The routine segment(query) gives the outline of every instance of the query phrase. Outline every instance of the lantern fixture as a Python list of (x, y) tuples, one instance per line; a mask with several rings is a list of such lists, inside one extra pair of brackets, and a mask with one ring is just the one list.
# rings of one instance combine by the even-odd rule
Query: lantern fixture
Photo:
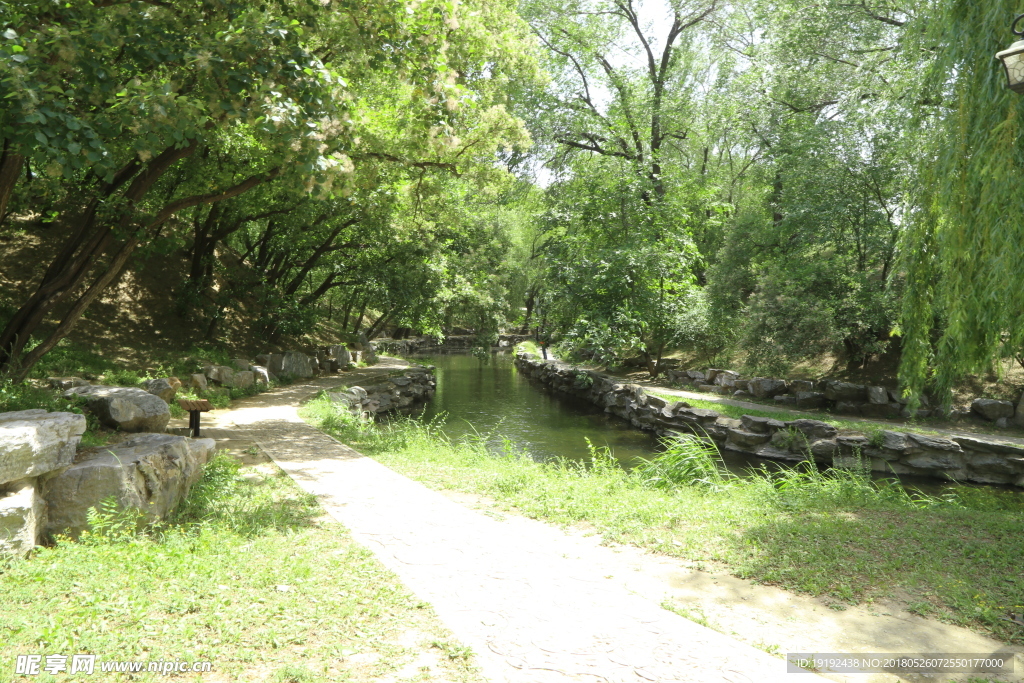
[(1022, 39), (1017, 41), (1007, 49), (998, 53), (996, 57), (1002, 61), (1008, 81), (1009, 88), (1018, 94), (1024, 94), (1024, 31), (1017, 30), (1024, 15), (1019, 15), (1011, 27), (1011, 31)]

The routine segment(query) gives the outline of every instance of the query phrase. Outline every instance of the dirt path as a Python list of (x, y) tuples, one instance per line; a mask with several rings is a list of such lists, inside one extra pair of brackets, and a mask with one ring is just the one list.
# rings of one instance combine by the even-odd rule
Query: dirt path
[[(237, 402), (234, 410), (212, 413), (206, 433), (254, 464), (268, 456), (313, 495), (420, 598), (431, 603), (447, 626), (476, 653), (476, 662), (491, 681), (542, 683), (549, 681), (789, 681), (782, 658), (764, 653), (821, 652), (989, 653), (1011, 651), (1000, 643), (962, 629), (910, 615), (894, 604), (878, 604), (835, 612), (822, 601), (687, 566), (683, 561), (653, 555), (632, 547), (607, 547), (596, 537), (493, 510), (487, 499), (436, 493), (363, 456), (302, 422), (296, 407), (324, 388), (359, 382), (353, 374), (294, 385)], [(832, 680), (872, 683), (924, 679), (886, 674), (829, 675)], [(663, 602), (718, 630), (712, 630), (659, 607)], [(366, 371), (365, 376), (402, 366), (389, 358), (384, 366)], [(969, 680), (965, 675), (926, 680)], [(1019, 676), (992, 680), (1024, 680)], [(817, 680), (808, 674), (801, 681)]]

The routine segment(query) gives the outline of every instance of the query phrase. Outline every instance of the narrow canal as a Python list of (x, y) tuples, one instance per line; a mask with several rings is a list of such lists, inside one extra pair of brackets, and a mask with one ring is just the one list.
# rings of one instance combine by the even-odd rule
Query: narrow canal
[[(587, 439), (596, 447), (608, 447), (621, 465), (627, 468), (639, 458), (649, 458), (659, 451), (659, 439), (651, 433), (638, 430), (590, 403), (567, 395), (549, 393), (542, 385), (526, 377), (515, 368), (511, 353), (492, 354), (486, 362), (467, 354), (436, 355), (419, 361), (436, 365), (437, 393), (424, 409), (423, 418), (440, 422), (445, 433), (456, 439), (467, 437), (484, 438), (495, 453), (502, 452), (505, 438), (537, 461), (550, 461), (558, 458), (585, 461), (589, 458)], [(743, 475), (753, 468), (781, 469), (789, 465), (731, 452), (721, 453), (723, 464), (734, 474)], [(934, 479), (908, 476), (897, 477), (906, 485), (923, 492), (937, 494), (952, 485)], [(872, 478), (894, 478), (892, 474), (874, 472)]]
[(584, 460), (588, 457), (587, 438), (597, 447), (608, 447), (623, 466), (640, 457), (649, 457), (657, 450), (658, 440), (651, 434), (634, 429), (626, 423), (591, 404), (573, 397), (552, 395), (533, 383), (514, 368), (512, 354), (494, 354), (485, 362), (471, 355), (435, 355), (428, 361), (437, 367), (437, 393), (425, 408), (424, 419), (441, 419), (445, 433), (454, 438), (481, 435), (495, 451), (501, 449), (505, 437), (539, 461), (561, 458)]

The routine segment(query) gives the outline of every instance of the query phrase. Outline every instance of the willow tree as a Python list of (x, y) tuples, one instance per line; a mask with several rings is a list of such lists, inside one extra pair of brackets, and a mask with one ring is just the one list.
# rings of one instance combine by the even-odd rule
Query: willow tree
[(933, 0), (928, 23), (921, 31), (920, 53), (937, 55), (928, 77), (924, 96), (943, 105), (933, 132), (931, 147), (920, 161), (920, 183), (903, 256), (908, 281), (901, 320), (904, 337), (901, 379), (912, 394), (932, 383), (948, 406), (952, 384), (965, 373), (986, 371), (1007, 354), (1020, 358), (1024, 349), (1024, 289), (1020, 283), (1020, 269), (1024, 259), (1024, 208), (1019, 195), (1024, 182), (1024, 142), (1021, 124), (1024, 100), (1007, 89), (1000, 64), (992, 57), (1013, 39), (1008, 27), (1021, 6), (1016, 1)]

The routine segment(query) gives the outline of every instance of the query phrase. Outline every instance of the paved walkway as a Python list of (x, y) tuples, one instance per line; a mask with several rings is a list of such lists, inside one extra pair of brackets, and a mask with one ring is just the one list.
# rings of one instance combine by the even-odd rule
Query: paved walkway
[[(784, 661), (662, 609), (655, 594), (645, 596), (627, 588), (615, 550), (598, 545), (597, 539), (580, 537), (530, 520), (509, 524), (467, 508), (377, 463), (305, 424), (297, 415), (297, 404), (324, 388), (350, 382), (348, 378), (315, 380), (252, 398), (235, 410), (215, 415), (210, 429), (245, 432), (304, 489), (316, 495), (327, 512), (343, 524), (421, 599), (429, 602), (462, 643), (471, 647), (485, 676), (495, 683), (545, 683), (549, 681), (742, 683), (794, 680), (785, 673)], [(807, 673), (799, 681), (823, 680)]]

